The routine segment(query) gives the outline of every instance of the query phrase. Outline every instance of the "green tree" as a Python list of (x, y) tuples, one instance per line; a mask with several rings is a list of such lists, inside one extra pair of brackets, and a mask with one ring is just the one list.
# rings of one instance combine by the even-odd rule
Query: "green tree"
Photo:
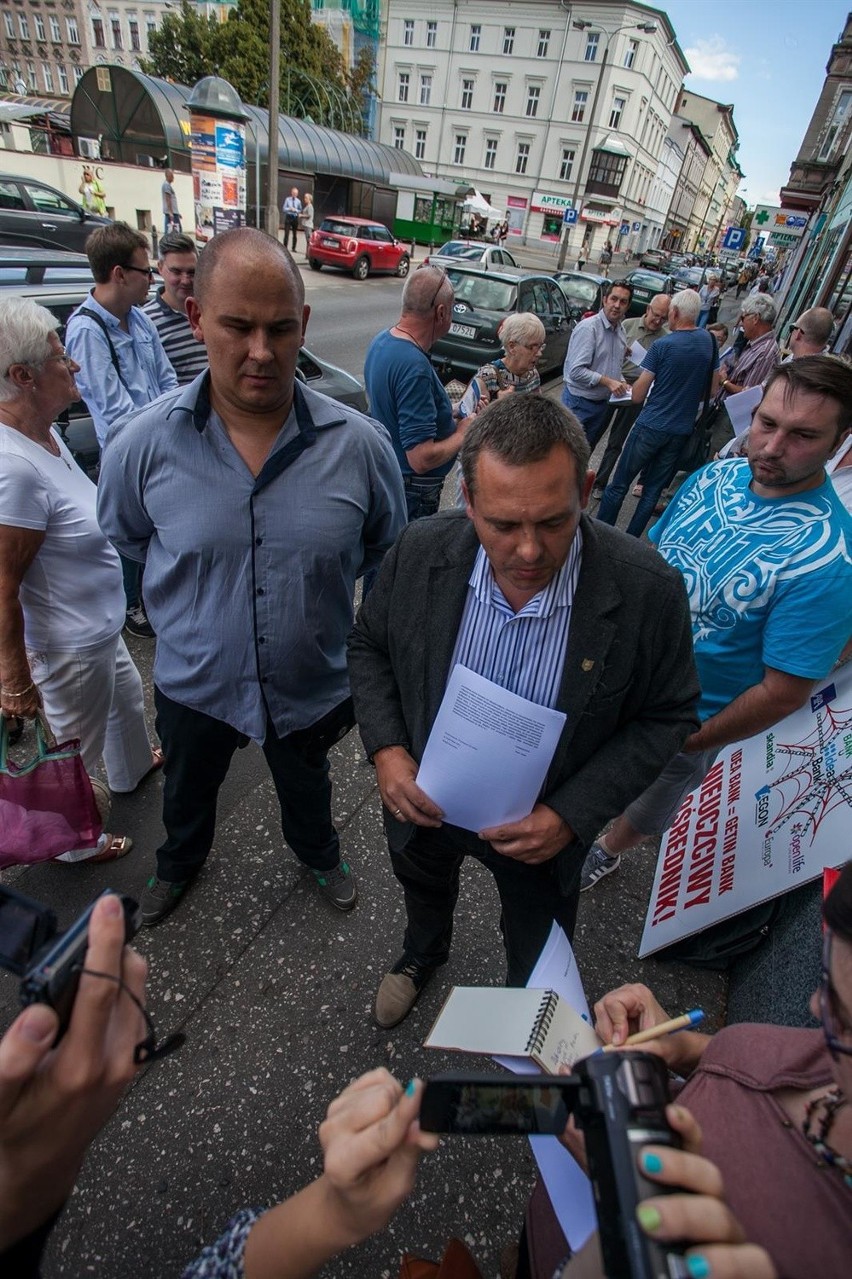
[(148, 74), (190, 86), (203, 77), (215, 72), (217, 59), (216, 46), (219, 24), (214, 17), (207, 18), (200, 16), (194, 4), (181, 0), (180, 12), (166, 13), (159, 28), (149, 34), (149, 57), (140, 61), (141, 70)]

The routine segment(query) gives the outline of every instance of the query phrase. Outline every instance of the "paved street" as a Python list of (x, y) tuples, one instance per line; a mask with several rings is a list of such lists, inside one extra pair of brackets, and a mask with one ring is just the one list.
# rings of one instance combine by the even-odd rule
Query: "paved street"
[[(388, 1033), (374, 1026), (370, 1014), (376, 984), (399, 951), (403, 922), (402, 902), (384, 847), (374, 776), (354, 732), (333, 754), (334, 809), (345, 852), (359, 875), (362, 901), (351, 916), (341, 916), (317, 897), (312, 881), (282, 844), (273, 789), (256, 746), (238, 753), (222, 793), (215, 848), (199, 881), (172, 919), (138, 939), (150, 962), (150, 1008), (159, 1035), (183, 1027), (188, 1042), (180, 1054), (143, 1072), (93, 1150), (75, 1196), (54, 1234), (44, 1274), (129, 1279), (172, 1276), (244, 1204), (267, 1204), (295, 1190), (320, 1171), (316, 1128), (329, 1101), (352, 1076), (383, 1063), (401, 1079), (445, 1069), (476, 1069), (489, 1063), (424, 1050), (420, 1047), (450, 984), (500, 984), (504, 975), (496, 893), (486, 873), (474, 865), (464, 873), (452, 958), (405, 1023)], [(466, 1237), (487, 1276), (496, 1275), (501, 1247), (517, 1234), (533, 1176), (527, 1144), (518, 1140), (453, 1139), (425, 1163), (417, 1190), (387, 1233), (325, 1268), (326, 1276), (395, 1276), (401, 1248), (437, 1255), (450, 1234)], [(635, 959), (655, 859), (651, 846), (582, 900), (576, 948), (590, 999), (630, 976), (648, 982), (672, 1012), (703, 1005), (715, 1026), (724, 1011), (724, 982), (718, 975)], [(132, 835), (137, 846), (128, 858), (108, 868), (50, 865), (7, 872), (4, 879), (54, 907), (67, 924), (103, 886), (136, 893), (154, 866), (154, 850), (162, 836), (159, 812), (160, 778), (154, 777), (133, 796), (115, 801), (112, 827)], [(396, 315), (400, 281), (378, 279), (361, 286), (341, 275), (307, 273), (309, 298), (315, 309), (309, 336), (317, 352), (361, 375), (356, 351)], [(0, 1019), (5, 1025), (14, 1013), (15, 983), (0, 978)], [(152, 644), (130, 641), (150, 695)], [(369, 296), (369, 330), (353, 323), (366, 313)]]

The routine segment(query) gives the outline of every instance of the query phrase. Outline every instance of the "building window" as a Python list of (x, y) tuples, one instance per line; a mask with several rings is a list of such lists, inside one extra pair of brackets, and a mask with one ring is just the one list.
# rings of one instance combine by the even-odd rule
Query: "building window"
[(79, 84), (85, 73), (85, 68), (78, 65), (73, 66), (73, 72), (75, 83), (75, 85)]
[(26, 65), (27, 67), (27, 79), (30, 90), (35, 94), (38, 90), (38, 85), (35, 65), (33, 61), (28, 61)]
[(45, 89), (47, 93), (53, 93), (54, 89), (54, 84), (51, 65), (46, 62), (42, 63), (42, 72)]
[(79, 46), (80, 42), (77, 20), (74, 18), (66, 18), (67, 39), (69, 44)]
[(503, 42), (502, 51), (504, 55), (509, 55), (513, 54), (515, 37), (515, 27), (505, 27), (503, 34)]
[(515, 173), (521, 175), (526, 173), (530, 152), (530, 143), (521, 141), (518, 145), (515, 168)]
[(436, 48), (437, 30), (437, 21), (427, 21), (426, 28), (426, 48)]
[(4, 13), (4, 19), (7, 37), (14, 40), (16, 37), (13, 15), (8, 11)]
[(574, 95), (574, 99), (571, 118), (572, 122), (579, 123), (583, 121), (588, 100), (588, 91), (577, 90)]
[(98, 18), (92, 18), (93, 43), (96, 48), (105, 48), (105, 38), (104, 25), (102, 19)]
[(573, 166), (575, 158), (575, 150), (571, 148), (562, 148), (561, 155), (560, 171), (559, 176), (561, 181), (569, 181), (573, 170)]
[(526, 116), (531, 118), (536, 116), (540, 99), (540, 95), (541, 91), (539, 86), (533, 85), (528, 87), (528, 93), (526, 107)]
[(548, 54), (549, 44), (551, 34), (551, 30), (542, 30), (540, 29), (538, 33), (537, 58), (546, 58)]
[(20, 39), (28, 41), (29, 39), (29, 30), (27, 16), (21, 13), (18, 16), (19, 29), (20, 33)]
[(481, 33), (481, 24), (476, 24), (470, 26), (469, 47), (469, 52), (478, 52), (480, 49)]
[(420, 89), (419, 102), (421, 106), (426, 106), (430, 105), (431, 99), (432, 81), (433, 79), (432, 74), (421, 74), (420, 79)]
[(57, 64), (57, 71), (60, 89), (61, 93), (68, 94), (69, 90), (69, 84), (67, 72), (63, 64)]
[(618, 194), (625, 173), (628, 157), (597, 150), (593, 151), (586, 187), (587, 192), (601, 194), (607, 196), (614, 196)]
[(39, 14), (34, 15), (34, 20), (36, 39), (41, 42), (46, 42), (46, 30), (43, 18)]
[(473, 101), (474, 79), (463, 79), (461, 83), (461, 109), (466, 110), (471, 110)]
[(500, 114), (504, 113), (508, 85), (507, 82), (495, 82), (494, 89), (494, 102), (493, 109), (495, 114)]
[(140, 34), (140, 30), (138, 20), (135, 16), (128, 16), (128, 24), (131, 50), (136, 51), (141, 51)]
[(117, 12), (110, 12), (109, 18), (112, 40), (112, 47), (116, 50), (122, 50), (122, 35), (120, 17)]
[(454, 165), (463, 165), (465, 161), (467, 134), (455, 134), (453, 161)]
[(146, 12), (145, 15), (146, 35), (149, 41), (152, 33), (157, 30), (156, 15), (152, 12)]
[(852, 107), (852, 91), (845, 91), (841, 93), (831, 117), (825, 138), (817, 156), (818, 161), (824, 162), (829, 159), (835, 147), (839, 136), (842, 132)]
[(409, 102), (410, 73), (406, 72), (400, 72), (398, 76), (398, 102)]
[(394, 149), (403, 150), (405, 146), (405, 126), (401, 125), (395, 125), (393, 128), (393, 145)]
[(427, 131), (424, 129), (415, 129), (415, 158), (421, 160), (425, 159)]
[(629, 40), (623, 64), (625, 68), (630, 69), (634, 67), (637, 51), (638, 53), (639, 41), (632, 39)]
[(496, 167), (496, 160), (498, 143), (496, 139), (488, 138), (485, 143), (485, 151), (483, 165), (484, 169), (493, 171)]
[(591, 32), (587, 34), (587, 40), (584, 57), (585, 62), (596, 62), (600, 36), (598, 32)]
[(614, 97), (609, 122), (609, 128), (615, 130), (619, 129), (623, 113), (626, 103), (626, 99), (619, 97)]
[(403, 45), (410, 47), (414, 45), (414, 20), (406, 19), (403, 23)]
[(56, 17), (51, 15), (48, 19), (51, 33), (51, 40), (54, 42), (61, 42), (62, 37), (59, 19)]

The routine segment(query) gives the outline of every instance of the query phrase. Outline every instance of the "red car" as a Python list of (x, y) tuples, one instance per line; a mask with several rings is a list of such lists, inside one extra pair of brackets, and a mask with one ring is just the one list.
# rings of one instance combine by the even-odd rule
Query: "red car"
[(311, 236), (308, 255), (311, 268), (318, 271), (325, 265), (340, 268), (351, 272), (355, 279), (363, 281), (372, 273), (392, 273), (403, 279), (410, 270), (410, 256), (405, 246), (394, 238), (385, 225), (363, 218), (338, 215), (325, 218)]

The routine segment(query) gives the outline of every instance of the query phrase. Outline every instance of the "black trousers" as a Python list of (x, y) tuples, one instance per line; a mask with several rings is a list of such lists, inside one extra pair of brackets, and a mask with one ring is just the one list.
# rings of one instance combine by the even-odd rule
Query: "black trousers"
[(453, 928), (453, 916), (459, 889), (459, 872), (465, 856), (475, 857), (493, 874), (502, 904), (500, 924), (507, 956), (507, 986), (524, 986), (556, 920), (571, 940), (577, 915), (582, 857), (577, 857), (576, 874), (565, 893), (560, 891), (554, 860), (532, 867), (500, 854), (475, 834), (447, 824), (438, 829), (417, 827), (403, 849), (390, 848), (393, 871), (404, 889), (407, 918), (403, 952), (424, 965), (435, 966), (445, 963), (449, 955)]
[[(163, 820), (167, 838), (157, 851), (157, 876), (165, 881), (178, 882), (191, 878), (203, 866), (214, 838), (218, 791), (226, 776), (235, 750), (248, 744), (248, 739), (228, 724), (171, 700), (155, 685), (156, 727), (165, 756), (163, 800)], [(331, 819), (331, 788), (327, 751), (304, 745), (302, 733), (279, 739), (269, 722), (263, 749), (279, 799), (283, 837), (301, 862), (315, 870), (330, 870), (340, 861), (339, 840)]]
[(611, 420), (607, 444), (596, 474), (595, 488), (604, 489), (617, 462), (626, 439), (639, 415), (642, 406), (630, 404), (616, 409)]

